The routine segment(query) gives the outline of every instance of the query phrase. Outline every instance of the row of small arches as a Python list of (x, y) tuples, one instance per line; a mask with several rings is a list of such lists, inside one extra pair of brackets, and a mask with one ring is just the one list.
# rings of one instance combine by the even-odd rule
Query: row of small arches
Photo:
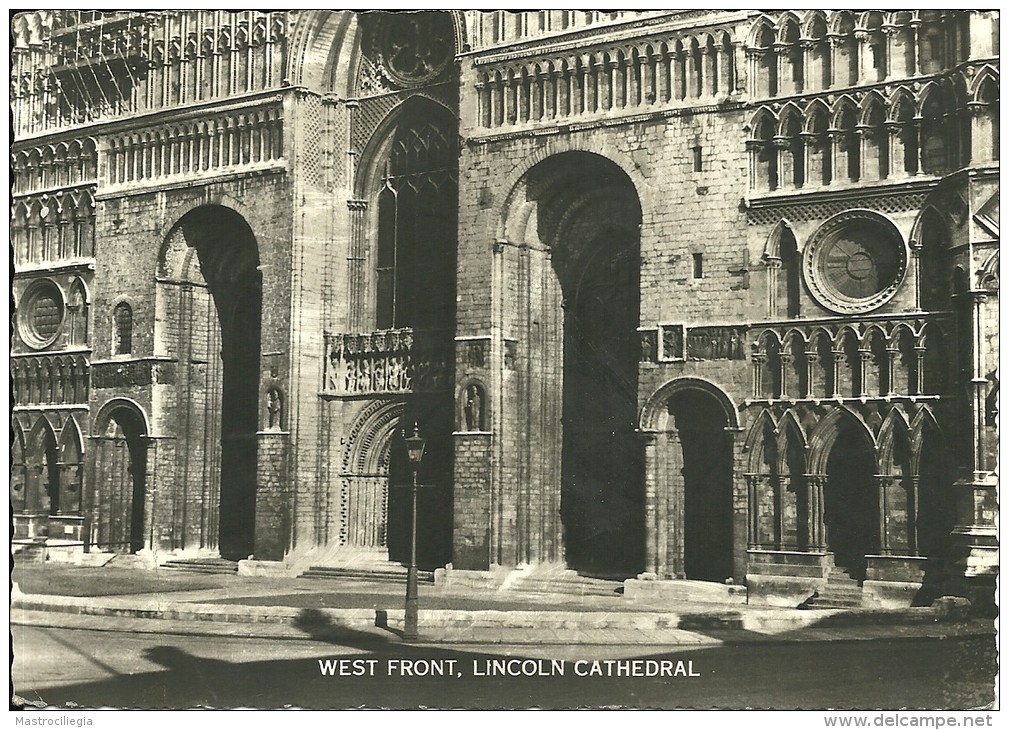
[[(880, 473), (893, 463), (895, 442), (902, 439), (914, 447), (920, 446), (926, 435), (939, 435), (940, 431), (933, 413), (927, 406), (920, 407), (911, 418), (899, 407), (891, 407), (886, 413), (868, 422), (855, 411), (842, 405), (831, 411), (831, 416), (819, 419), (807, 430), (794, 409), (787, 409), (777, 417), (767, 408), (761, 410), (750, 427), (744, 443), (744, 450), (748, 455), (747, 471), (753, 474), (766, 473), (768, 468), (788, 471), (788, 466), (785, 460), (790, 448), (798, 448), (804, 467), (799, 473), (810, 473), (809, 467), (820, 468), (825, 458), (824, 447), (833, 442), (832, 435), (841, 420), (854, 426), (872, 446), (878, 461), (876, 473)], [(911, 469), (917, 469), (918, 464), (915, 460)]]
[(484, 11), (473, 14), (475, 19), (472, 33), (473, 45), (477, 47), (504, 42), (515, 41), (545, 33), (575, 29), (603, 23), (609, 23), (632, 20), (647, 14), (640, 11), (616, 11), (612, 12), (594, 11), (547, 10), (518, 12), (506, 11)]
[(816, 399), (901, 397), (942, 395), (945, 391), (950, 363), (946, 353), (945, 332), (936, 323), (929, 323), (916, 332), (909, 326), (900, 323), (889, 332), (874, 324), (860, 334), (850, 327), (843, 327), (835, 336), (823, 328), (808, 335), (792, 329), (782, 338), (775, 330), (767, 330), (759, 335), (753, 347), (753, 397), (757, 399)]
[(478, 81), (479, 125), (490, 128), (511, 124), (673, 102), (725, 96), (733, 92), (736, 84), (735, 60), (729, 33), (724, 32), (645, 43), (631, 47), (595, 51), (566, 57), (548, 59), (482, 72)]
[(22, 200), (15, 203), (12, 210), (11, 239), (17, 263), (35, 263), (59, 261), (93, 256), (95, 229), (95, 202), (91, 189), (67, 193)]
[(29, 361), (22, 358), (16, 358), (12, 361), (11, 372), (15, 405), (19, 406), (32, 405), (55, 405), (86, 404), (88, 400), (89, 364), (83, 355), (54, 355), (37, 358), (33, 358)]
[(110, 185), (157, 177), (195, 173), (225, 167), (269, 162), (283, 158), (283, 123), (279, 109), (270, 108), (246, 114), (178, 125), (170, 129), (126, 135), (110, 140), (108, 151), (107, 180)]
[(801, 16), (789, 10), (775, 18), (765, 15), (755, 21), (748, 34), (747, 51), (750, 61), (750, 92), (757, 96), (779, 96), (936, 73), (967, 59), (971, 39), (968, 14), (943, 11), (852, 12), (848, 11), (827, 12), (815, 10)]
[(54, 144), (20, 150), (11, 154), (13, 193), (18, 194), (40, 190), (94, 183), (97, 178), (97, 145), (93, 138), (65, 141)]
[(820, 98), (803, 107), (792, 102), (777, 110), (765, 106), (757, 110), (748, 126), (752, 190), (766, 190), (849, 181), (882, 179), (919, 174), (941, 174), (971, 162), (982, 163), (999, 160), (998, 73), (985, 66), (969, 90), (950, 84), (929, 84), (916, 96), (906, 89), (897, 89), (887, 97), (874, 90), (862, 95), (844, 94), (829, 106)]
[(83, 464), (83, 442), (80, 428), (72, 416), (57, 431), (45, 416), (38, 418), (26, 436), (16, 419), (12, 425), (11, 474), (11, 507), (15, 513), (79, 514), (82, 506)]

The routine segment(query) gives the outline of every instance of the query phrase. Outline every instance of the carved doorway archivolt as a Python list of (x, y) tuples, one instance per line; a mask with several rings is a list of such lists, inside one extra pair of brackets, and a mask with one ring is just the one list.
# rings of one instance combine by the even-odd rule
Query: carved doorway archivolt
[(354, 552), (371, 553), (375, 557), (388, 558), (389, 477), (393, 437), (396, 432), (405, 407), (403, 401), (375, 401), (364, 407), (355, 421), (342, 459), (337, 526), (339, 546)]

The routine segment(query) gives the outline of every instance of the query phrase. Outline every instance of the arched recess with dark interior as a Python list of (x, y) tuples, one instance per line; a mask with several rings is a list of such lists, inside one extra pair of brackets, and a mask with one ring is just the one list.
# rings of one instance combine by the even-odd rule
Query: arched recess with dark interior
[(38, 419), (27, 439), (25, 455), (25, 463), (26, 479), (23, 508), (24, 513), (41, 515), (56, 514), (59, 509), (59, 475), (57, 444), (53, 429), (48, 421), (43, 417)]
[[(440, 566), (451, 560), (454, 399), (450, 376), (455, 324), (458, 193), (458, 119), (445, 107), (417, 94), (409, 98), (385, 119), (362, 154), (362, 170), (357, 182), (359, 199), (366, 201), (370, 213), (366, 245), (371, 249), (366, 259), (374, 265), (369, 276), (359, 270), (351, 271), (351, 328), (357, 331), (399, 331), (409, 344), (412, 379), (402, 418), (389, 447), (388, 484), (393, 487), (410, 484), (411, 474), (402, 439), (404, 428), (411, 431), (415, 421), (427, 444), (418, 479), (432, 488), (422, 490), (418, 499), (418, 556), (424, 566)], [(411, 501), (409, 489), (388, 489), (388, 548), (390, 560), (408, 561)], [(347, 521), (374, 521), (378, 515), (347, 515)], [(368, 505), (354, 502), (351, 507)]]
[[(685, 388), (674, 393), (668, 402), (669, 412), (673, 417), (681, 454), (683, 490), (683, 575), (688, 579), (722, 582), (733, 574), (732, 484), (733, 480), (732, 441), (724, 408), (711, 394), (696, 388)], [(674, 443), (669, 448), (678, 448)]]
[(26, 496), (25, 490), (26, 484), (26, 461), (24, 433), (17, 420), (12, 420), (11, 431), (11, 470), (10, 493), (11, 509), (15, 514), (25, 512)]
[(519, 312), (515, 365), (514, 416), (523, 425), (525, 444), (515, 456), (521, 484), (516, 494), (501, 494), (502, 510), (516, 518), (516, 563), (565, 559), (570, 567), (592, 574), (627, 577), (642, 570), (644, 502), (642, 449), (636, 433), (639, 298), (639, 233), (641, 206), (633, 182), (619, 165), (595, 153), (569, 150), (546, 158), (527, 171), (511, 194), (504, 230), (511, 245), (500, 252), (505, 277), (515, 279), (514, 294), (506, 293), (505, 310)]
[[(645, 478), (647, 486), (646, 570), (660, 577), (723, 582), (730, 577), (742, 577), (747, 543), (746, 514), (733, 512), (734, 461), (734, 436), (739, 426), (736, 407), (721, 388), (701, 378), (681, 377), (667, 382), (648, 399), (641, 412), (640, 427), (645, 437)], [(778, 466), (762, 466), (751, 462), (751, 472), (746, 475), (750, 487), (759, 482), (765, 494), (750, 494), (754, 504), (761, 500), (770, 516), (779, 502), (772, 492), (770, 469), (780, 470)], [(780, 542), (779, 527), (767, 522), (765, 537), (751, 529), (750, 544)], [(778, 445), (772, 442), (762, 456), (776, 463)], [(773, 420), (766, 417), (757, 420), (773, 429)]]
[(929, 311), (948, 311), (951, 307), (951, 299), (948, 251), (949, 240), (947, 223), (934, 207), (929, 206), (923, 212), (917, 224), (917, 241), (920, 246), (919, 261), (919, 303), (922, 310)]
[(811, 461), (814, 481), (823, 481), (822, 519), (825, 529), (827, 548), (833, 554), (834, 565), (858, 581), (865, 579), (866, 555), (879, 552), (879, 493), (877, 477), (878, 471), (874, 440), (864, 424), (846, 409), (837, 409), (821, 421), (813, 438)]
[(59, 513), (66, 515), (77, 515), (81, 513), (83, 505), (83, 444), (80, 432), (75, 421), (71, 416), (66, 422), (61, 430), (58, 447), (59, 489)]
[(124, 400), (115, 400), (102, 407), (95, 420), (96, 428), (92, 437), (94, 458), (94, 478), (89, 481), (94, 487), (87, 507), (91, 517), (91, 542), (103, 550), (136, 553), (148, 544), (145, 526), (149, 527), (146, 520), (148, 427), (145, 416), (134, 403)]
[(166, 322), (174, 323), (174, 333), (158, 338), (159, 346), (180, 362), (176, 388), (181, 406), (174, 413), (177, 442), (175, 473), (183, 476), (169, 496), (176, 505), (171, 547), (185, 549), (219, 547), (222, 558), (243, 559), (254, 553), (261, 334), (262, 278), (257, 240), (246, 220), (234, 210), (220, 205), (205, 205), (189, 211), (170, 229), (162, 254), (159, 287), (160, 310)]

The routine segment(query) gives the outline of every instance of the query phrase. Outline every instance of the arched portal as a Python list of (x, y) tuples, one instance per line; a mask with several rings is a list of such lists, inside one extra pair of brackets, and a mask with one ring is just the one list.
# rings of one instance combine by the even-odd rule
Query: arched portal
[[(683, 490), (683, 572), (686, 578), (722, 582), (733, 574), (732, 507), (732, 435), (726, 431), (726, 416), (719, 403), (709, 394), (697, 389), (682, 389), (668, 400), (669, 413), (673, 416), (681, 451)], [(678, 448), (674, 443), (669, 448)]]
[(94, 490), (92, 506), (92, 531), (91, 542), (103, 550), (134, 553), (146, 547), (145, 512), (147, 493), (147, 427), (143, 414), (130, 403), (115, 403), (98, 414), (96, 435), (92, 437), (95, 445)]
[(850, 417), (842, 417), (833, 422), (834, 433), (826, 461), (825, 473), (826, 477), (823, 489), (823, 519), (826, 530), (827, 546), (834, 556), (834, 565), (840, 568), (859, 581), (865, 578), (866, 554), (879, 552), (879, 496), (876, 461), (873, 445), (867, 433)]
[[(449, 381), (443, 374), (450, 366), (456, 322), (456, 264), (458, 200), (458, 120), (446, 107), (418, 94), (407, 99), (381, 122), (362, 153), (362, 165), (354, 186), (364, 204), (355, 210), (352, 249), (359, 254), (349, 265), (350, 332), (373, 332), (383, 341), (409, 342), (409, 362), (401, 359), (380, 372), (394, 373), (385, 386), (362, 385), (359, 393), (401, 392), (406, 396), (397, 415), (398, 428), (390, 421), (382, 439), (383, 466), (371, 476), (353, 475), (350, 486), (369, 484), (366, 491), (373, 497), (349, 500), (344, 525), (368, 525), (368, 544), (357, 547), (387, 549), (391, 560), (409, 561), (412, 500), (408, 490), (396, 488), (410, 483), (411, 475), (402, 447), (402, 426), (416, 423), (427, 444), (419, 478), (432, 488), (422, 490), (418, 499), (418, 547), (421, 564), (437, 567), (451, 561), (453, 430), (454, 401)], [(384, 366), (364, 362), (363, 371)], [(381, 523), (381, 545), (375, 544)]]
[(626, 173), (612, 161), (595, 154), (573, 151), (550, 156), (530, 169), (513, 192), (506, 225), (508, 239), (515, 247), (504, 252), (504, 266), (517, 285), (516, 299), (505, 304), (519, 313), (521, 345), (517, 345), (519, 418), (530, 442), (529, 452), (521, 465), (523, 485), (515, 496), (519, 562), (549, 558), (556, 547), (552, 533), (557, 506), (551, 497), (559, 481), (564, 558), (572, 568), (601, 575), (633, 575), (643, 567), (643, 458), (636, 433), (639, 296), (639, 232), (641, 209), (636, 190)]
[(180, 371), (175, 386), (181, 407), (174, 412), (176, 441), (176, 472), (182, 479), (172, 493), (174, 524), (168, 548), (219, 548), (223, 558), (244, 559), (254, 552), (261, 334), (262, 280), (257, 240), (247, 222), (235, 210), (217, 205), (204, 205), (189, 212), (177, 222), (168, 235), (162, 255), (159, 306), (165, 327), (158, 341), (165, 354), (179, 359)]
[(59, 475), (57, 443), (52, 427), (45, 418), (40, 418), (29, 435), (26, 446), (25, 461), (26, 480), (23, 510), (26, 514), (48, 515), (57, 514), (60, 508), (59, 501)]
[[(683, 578), (721, 582), (741, 572), (741, 567), (733, 564), (736, 543), (745, 546), (745, 524), (735, 525), (733, 513), (733, 436), (738, 426), (735, 407), (720, 388), (703, 379), (684, 377), (669, 381), (648, 399), (641, 413), (641, 430), (646, 434), (645, 447), (647, 503), (646, 536), (646, 570), (664, 578)], [(772, 536), (777, 529), (769, 525)], [(773, 458), (773, 446), (768, 455)]]

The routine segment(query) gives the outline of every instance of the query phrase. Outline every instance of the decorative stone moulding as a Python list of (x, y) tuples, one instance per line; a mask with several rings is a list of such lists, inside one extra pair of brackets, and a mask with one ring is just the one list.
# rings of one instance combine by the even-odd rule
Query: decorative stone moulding
[(901, 234), (889, 220), (873, 211), (857, 210), (839, 214), (829, 219), (813, 234), (803, 254), (803, 272), (807, 288), (816, 301), (829, 310), (839, 314), (859, 314), (877, 309), (893, 297), (904, 278), (907, 264), (907, 250)]
[(20, 337), (29, 347), (38, 350), (48, 347), (56, 340), (62, 328), (66, 308), (63, 293), (56, 283), (48, 279), (39, 279), (32, 283), (22, 296), (17, 316), (17, 324)]

